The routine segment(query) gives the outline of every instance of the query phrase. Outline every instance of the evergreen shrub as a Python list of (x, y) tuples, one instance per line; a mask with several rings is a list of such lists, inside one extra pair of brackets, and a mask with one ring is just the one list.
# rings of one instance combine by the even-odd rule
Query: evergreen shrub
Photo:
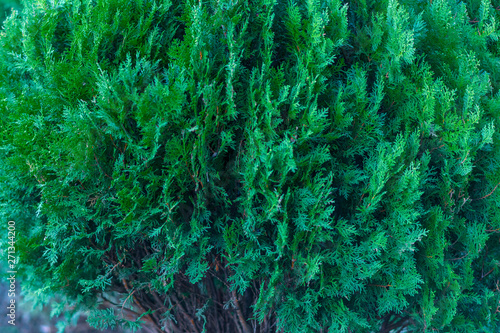
[(71, 333), (71, 323), (81, 311), (90, 311), (89, 322), (99, 328), (118, 326), (170, 332), (500, 332), (500, 93), (500, 3), (495, 0), (301, 0), (32, 0), (6, 19), (0, 37), (0, 213), (3, 226), (10, 220), (16, 221), (16, 246), (19, 256), (18, 278), (25, 293), (40, 305), (58, 299), (52, 314), (65, 313), (68, 319), (59, 328)]

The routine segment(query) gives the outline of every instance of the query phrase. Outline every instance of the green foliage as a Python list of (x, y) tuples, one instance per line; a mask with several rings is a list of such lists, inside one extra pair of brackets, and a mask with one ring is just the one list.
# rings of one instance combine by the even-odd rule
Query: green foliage
[(89, 323), (99, 328), (146, 326), (160, 332), (388, 332), (395, 329), (417, 332), (497, 332), (500, 326), (500, 242), (500, 190), (500, 90), (500, 7), (489, 0), (294, 1), (260, 0), (253, 1), (85, 0), (37, 1), (25, 2), (23, 12), (9, 15), (0, 36), (0, 213), (2, 221), (15, 220), (23, 288), (41, 305), (56, 297), (63, 298), (68, 319), (82, 310), (90, 310)]
[(14, 10), (16, 11), (20, 11), (22, 7), (20, 1), (16, 0), (1, 0), (0, 3), (0, 22), (3, 22), (7, 16), (8, 17)]

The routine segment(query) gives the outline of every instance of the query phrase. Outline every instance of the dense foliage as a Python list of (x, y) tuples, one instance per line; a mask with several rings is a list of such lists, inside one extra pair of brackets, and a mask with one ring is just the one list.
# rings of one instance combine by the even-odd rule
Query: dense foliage
[(8, 16), (0, 37), (0, 220), (16, 220), (22, 289), (41, 305), (58, 298), (53, 314), (66, 313), (68, 318), (90, 309), (89, 323), (99, 328), (121, 326), (171, 332), (388, 332), (394, 329), (410, 332), (498, 332), (500, 325), (500, 123), (500, 4), (485, 0), (324, 0), (293, 1), (261, 0), (37, 0), (23, 2), (24, 11)]

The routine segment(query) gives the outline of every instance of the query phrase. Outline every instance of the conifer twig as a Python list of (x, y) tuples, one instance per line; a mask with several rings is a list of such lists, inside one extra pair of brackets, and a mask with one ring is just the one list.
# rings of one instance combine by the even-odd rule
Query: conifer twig
[(481, 200), (484, 199), (489, 196), (493, 194), (493, 193), (500, 184), (500, 182), (499, 182), (490, 193), (480, 198), (475, 199), (471, 199), (471, 201)]

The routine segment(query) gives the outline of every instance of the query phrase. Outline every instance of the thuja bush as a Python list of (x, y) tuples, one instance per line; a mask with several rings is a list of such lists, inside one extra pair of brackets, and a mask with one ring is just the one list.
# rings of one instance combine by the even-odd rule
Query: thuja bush
[(119, 326), (169, 332), (468, 332), (498, 332), (500, 320), (500, 134), (500, 79), (499, 4), (486, 0), (398, 0), (327, 1), (227, 0), (50, 0), (25, 1), (23, 11), (7, 17), (0, 38), (0, 134), (1, 220), (16, 222), (16, 247), (19, 258), (17, 278), (26, 294), (41, 305), (56, 300), (52, 314), (67, 314), (61, 332), (83, 311), (90, 313), (88, 321), (98, 328)]

